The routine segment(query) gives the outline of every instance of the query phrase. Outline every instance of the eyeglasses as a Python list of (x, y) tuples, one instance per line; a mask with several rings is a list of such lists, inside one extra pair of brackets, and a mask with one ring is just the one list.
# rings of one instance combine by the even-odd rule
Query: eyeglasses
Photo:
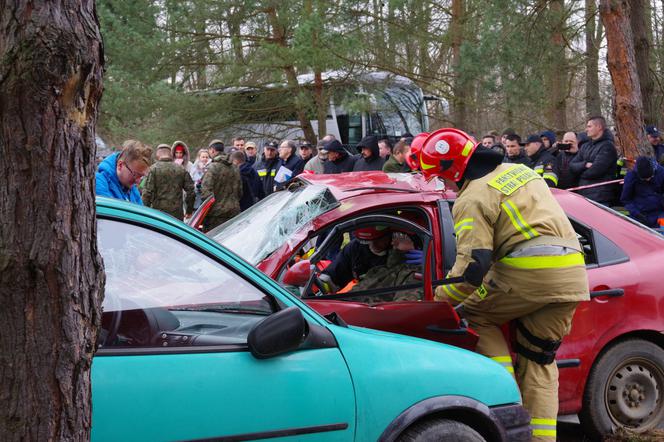
[(139, 174), (133, 171), (129, 166), (127, 162), (124, 162), (123, 164), (132, 175), (133, 181), (138, 181), (144, 177), (147, 175), (145, 174)]

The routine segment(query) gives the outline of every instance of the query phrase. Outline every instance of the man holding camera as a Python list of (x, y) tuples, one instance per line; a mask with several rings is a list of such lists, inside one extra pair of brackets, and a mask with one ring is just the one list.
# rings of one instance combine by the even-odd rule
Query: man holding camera
[(575, 132), (569, 132), (565, 133), (561, 142), (557, 143), (558, 154), (556, 157), (556, 165), (558, 173), (558, 188), (565, 189), (576, 187), (578, 184), (579, 177), (570, 170), (569, 166), (572, 160), (578, 152), (578, 139)]

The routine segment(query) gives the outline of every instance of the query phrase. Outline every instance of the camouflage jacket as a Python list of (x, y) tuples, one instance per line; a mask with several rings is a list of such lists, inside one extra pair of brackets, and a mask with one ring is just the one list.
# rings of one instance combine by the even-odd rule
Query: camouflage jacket
[[(421, 283), (421, 280), (416, 279), (416, 273), (421, 271), (421, 266), (417, 265), (410, 265), (405, 263), (404, 253), (391, 249), (388, 253), (387, 264), (376, 266), (368, 270), (365, 274), (360, 276), (358, 283), (351, 288), (351, 292), (357, 292), (372, 289), (403, 286), (415, 283)], [(414, 289), (393, 292), (395, 293), (378, 296), (361, 296), (351, 299), (357, 302), (365, 302), (370, 304), (393, 301), (415, 301), (423, 299), (424, 292), (423, 287)]]
[(239, 170), (230, 162), (229, 154), (220, 154), (215, 157), (210, 164), (208, 169), (203, 177), (201, 187), (201, 197), (204, 200), (213, 195), (215, 199), (215, 203), (208, 213), (208, 217), (221, 218), (230, 218), (236, 215), (240, 212), (240, 199), (242, 195), (242, 184)]
[(145, 205), (162, 211), (182, 220), (184, 216), (183, 209), (183, 190), (186, 195), (185, 200), (188, 214), (192, 214), (195, 197), (194, 185), (190, 175), (182, 166), (175, 164), (171, 158), (158, 160), (150, 169), (145, 181), (142, 192), (142, 198)]

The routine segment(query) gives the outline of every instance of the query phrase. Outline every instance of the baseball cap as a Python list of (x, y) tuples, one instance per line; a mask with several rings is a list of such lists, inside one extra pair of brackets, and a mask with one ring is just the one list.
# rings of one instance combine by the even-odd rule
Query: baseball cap
[(649, 135), (653, 137), (660, 137), (660, 133), (658, 129), (655, 125), (650, 125), (646, 127), (646, 133)]
[(274, 149), (277, 150), (279, 146), (277, 142), (275, 140), (264, 145), (264, 148), (270, 149)]
[(529, 135), (523, 144), (525, 145), (531, 143), (536, 143), (534, 142), (540, 143), (542, 142), (539, 134), (533, 134)]

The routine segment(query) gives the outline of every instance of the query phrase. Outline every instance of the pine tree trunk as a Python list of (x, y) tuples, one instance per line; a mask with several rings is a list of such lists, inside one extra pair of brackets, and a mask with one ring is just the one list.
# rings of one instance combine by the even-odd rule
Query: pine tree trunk
[(33, 2), (25, 0), (1, 0), (0, 5), (0, 210), (3, 219), (0, 231), (0, 405), (0, 434), (3, 441), (33, 441), (89, 440), (91, 421), (91, 397), (90, 370), (100, 318), (104, 276), (102, 262), (97, 249), (94, 191), (95, 152), (95, 126), (102, 89), (103, 51), (94, 1)]
[(585, 99), (586, 107), (586, 111), (588, 115), (597, 115), (601, 114), (601, 106), (599, 90), (599, 52), (602, 29), (602, 22), (597, 19), (596, 0), (585, 0), (585, 17), (586, 27), (585, 40), (586, 44), (585, 65), (585, 85), (586, 95)]
[(652, 38), (650, 35), (650, 29), (647, 24), (646, 15), (646, 10), (648, 6), (644, 0), (629, 0), (630, 8), (630, 21), (633, 34), (634, 42), (636, 64), (643, 104), (644, 121), (649, 124), (656, 121), (656, 111), (653, 107), (653, 103), (654, 83), (650, 71), (650, 49)]
[(628, 0), (600, 0), (600, 14), (606, 30), (607, 38), (607, 57), (609, 70), (615, 90), (615, 118), (618, 137), (618, 144), (627, 158), (633, 159), (640, 155), (652, 156), (653, 152), (645, 138), (643, 127), (643, 118), (642, 101), (638, 75), (636, 70), (635, 55), (629, 15), (630, 13)]
[(461, 46), (463, 42), (464, 32), (463, 20), (465, 19), (464, 14), (464, 0), (452, 0), (452, 13), (450, 27), (451, 38), (452, 42), (451, 46), (452, 54), (452, 68), (454, 74), (452, 96), (452, 119), (455, 127), (463, 129), (467, 128), (467, 118), (466, 114), (467, 98), (465, 79), (461, 71)]
[(549, 5), (552, 28), (551, 42), (552, 60), (549, 71), (551, 78), (550, 103), (550, 111), (552, 127), (554, 130), (565, 131), (567, 127), (566, 113), (567, 95), (567, 87), (569, 73), (568, 65), (565, 53), (565, 46), (564, 33), (565, 27), (564, 4), (564, 0), (551, 0)]

